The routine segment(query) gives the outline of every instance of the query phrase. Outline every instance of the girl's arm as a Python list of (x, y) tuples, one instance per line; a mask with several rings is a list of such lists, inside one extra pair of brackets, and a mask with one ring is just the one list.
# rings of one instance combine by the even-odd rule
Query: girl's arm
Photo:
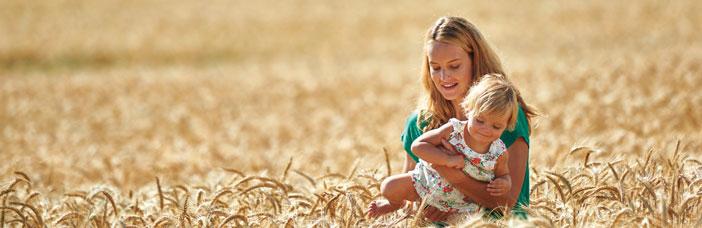
[(478, 204), (485, 207), (492, 208), (503, 206), (513, 207), (516, 203), (522, 187), (525, 174), (528, 156), (528, 146), (526, 142), (523, 138), (519, 138), (508, 148), (509, 156), (508, 167), (510, 171), (509, 175), (512, 181), (512, 187), (508, 193), (500, 196), (491, 196), (489, 192), (496, 192), (495, 187), (490, 184), (478, 181), (466, 175), (460, 170), (436, 165), (432, 166), (435, 170), (451, 184), (467, 197)]
[(495, 179), (490, 182), (490, 185), (494, 187), (496, 191), (495, 192), (488, 190), (492, 196), (499, 196), (508, 193), (511, 189), (511, 178), (509, 175), (509, 168), (508, 164), (509, 156), (509, 151), (504, 151), (497, 159), (494, 169)]
[(448, 138), (453, 129), (452, 124), (448, 123), (436, 129), (428, 131), (420, 136), (412, 143), (411, 148), (412, 152), (420, 158), (425, 161), (432, 164), (437, 165), (445, 166), (449, 165), (454, 166), (461, 165), (464, 163), (462, 155), (450, 155), (443, 152), (438, 146), (442, 145), (442, 141)]

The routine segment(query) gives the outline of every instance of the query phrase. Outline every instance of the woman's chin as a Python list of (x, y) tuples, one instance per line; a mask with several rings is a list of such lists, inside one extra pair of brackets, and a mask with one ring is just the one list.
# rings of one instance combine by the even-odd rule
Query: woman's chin
[(458, 100), (462, 100), (462, 99), (465, 94), (466, 93), (459, 93), (457, 88), (452, 88), (454, 89), (448, 89), (440, 90), (440, 92), (444, 99), (451, 101)]
[(447, 100), (453, 102), (461, 102), (463, 98), (462, 96), (454, 96), (456, 97), (452, 97), (445, 100)]
[(458, 99), (462, 97), (459, 94), (451, 92), (444, 92), (446, 93), (442, 93), (443, 98), (450, 101), (458, 100)]

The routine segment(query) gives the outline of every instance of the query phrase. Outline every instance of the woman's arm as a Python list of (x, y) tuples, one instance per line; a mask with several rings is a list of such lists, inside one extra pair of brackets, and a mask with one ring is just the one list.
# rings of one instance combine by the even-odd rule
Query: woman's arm
[(436, 129), (428, 131), (420, 136), (412, 143), (411, 148), (413, 153), (426, 162), (437, 165), (460, 167), (464, 164), (463, 157), (459, 155), (452, 155), (444, 153), (438, 146), (442, 145), (442, 140), (447, 139), (453, 129), (451, 124), (447, 123)]
[(492, 208), (503, 206), (513, 207), (516, 203), (522, 187), (527, 163), (529, 147), (523, 138), (519, 138), (508, 148), (509, 158), (508, 162), (512, 184), (511, 190), (508, 193), (501, 196), (491, 196), (490, 191), (494, 190), (491, 185), (476, 180), (466, 175), (460, 170), (437, 165), (432, 167), (453, 186), (456, 188), (468, 198), (480, 205), (485, 207)]
[(403, 173), (406, 173), (411, 171), (415, 168), (416, 164), (412, 158), (409, 154), (406, 154), (405, 159), (404, 167), (403, 168)]

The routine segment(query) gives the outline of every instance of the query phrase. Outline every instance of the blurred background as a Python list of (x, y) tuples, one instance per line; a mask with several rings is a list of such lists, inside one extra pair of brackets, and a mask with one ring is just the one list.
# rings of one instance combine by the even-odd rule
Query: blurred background
[(156, 175), (172, 183), (194, 184), (206, 183), (224, 168), (233, 168), (244, 173), (280, 174), (292, 157), (291, 169), (314, 175), (331, 172), (346, 173), (353, 167), (369, 170), (385, 167), (383, 148), (388, 150), (392, 170), (399, 173), (405, 157), (399, 138), (406, 118), (417, 104), (424, 32), (442, 15), (464, 16), (476, 25), (497, 52), (510, 76), (527, 100), (544, 114), (536, 120), (531, 142), (531, 167), (541, 171), (583, 163), (581, 154), (568, 155), (572, 147), (587, 146), (600, 150), (592, 159), (624, 159), (625, 163), (640, 160), (651, 148), (657, 154), (671, 154), (678, 140), (685, 155), (699, 158), (702, 147), (702, 77), (702, 4), (698, 1), (641, 1), (631, 2), (591, 1), (439, 1), (239, 1), (223, 0), (201, 1), (89, 1), (67, 0), (43, 1), (3, 0), (0, 5), (0, 180), (7, 180), (15, 170), (30, 174), (34, 184), (60, 193), (66, 189), (86, 189), (96, 185), (110, 185), (124, 192), (152, 184)]

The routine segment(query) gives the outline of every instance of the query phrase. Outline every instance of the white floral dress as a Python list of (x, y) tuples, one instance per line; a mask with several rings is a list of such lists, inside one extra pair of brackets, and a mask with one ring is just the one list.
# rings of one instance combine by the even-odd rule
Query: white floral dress
[[(415, 188), (418, 194), (422, 199), (426, 199), (427, 204), (433, 206), (442, 211), (454, 211), (462, 213), (473, 213), (479, 210), (480, 206), (473, 202), (464, 202), (464, 196), (460, 191), (456, 190), (425, 161), (420, 159), (420, 161), (412, 172), (412, 177)], [(448, 141), (456, 150), (465, 155), (464, 161), (465, 165), (462, 171), (475, 179), (481, 181), (488, 182), (494, 179), (494, 168), (498, 157), (503, 154), (506, 148), (502, 140), (498, 139), (491, 143), (488, 153), (482, 154), (478, 153), (468, 147), (465, 141), (463, 132), (467, 122), (453, 118), (448, 121), (453, 125), (453, 130)]]

